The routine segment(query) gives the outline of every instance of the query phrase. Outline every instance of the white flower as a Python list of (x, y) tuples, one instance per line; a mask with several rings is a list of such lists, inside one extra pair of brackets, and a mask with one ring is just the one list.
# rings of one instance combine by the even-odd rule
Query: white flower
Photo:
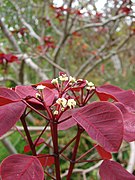
[(59, 76), (60, 81), (68, 81), (68, 76), (65, 74), (61, 74), (63, 75)]
[(56, 79), (52, 79), (51, 83), (54, 84), (58, 84), (58, 78), (54, 78)]
[(95, 85), (91, 82), (87, 82), (87, 84), (89, 87), (93, 87)]
[(88, 90), (95, 90), (95, 86), (94, 83), (90, 82), (89, 83), (86, 79), (87, 87), (84, 87)]
[(36, 98), (40, 98), (42, 96), (38, 93), (36, 93)]
[(88, 86), (85, 88), (88, 90), (95, 90), (95, 86), (92, 87)]
[(62, 106), (62, 107), (66, 107), (67, 105), (67, 100), (64, 98), (58, 98), (56, 102), (58, 104)]
[(64, 111), (64, 108), (62, 106), (61, 111)]
[(69, 78), (69, 82), (73, 83), (76, 82), (76, 79), (71, 76)]
[(39, 85), (35, 88), (38, 90), (42, 90), (46, 87), (43, 85)]
[(76, 81), (83, 81), (83, 79), (79, 79)]
[(90, 90), (95, 90), (95, 86), (94, 86), (90, 88), (92, 89)]
[(53, 113), (54, 115), (58, 115), (58, 111), (56, 109)]
[(70, 109), (75, 107), (76, 105), (76, 101), (73, 99), (68, 99), (67, 106), (69, 106)]

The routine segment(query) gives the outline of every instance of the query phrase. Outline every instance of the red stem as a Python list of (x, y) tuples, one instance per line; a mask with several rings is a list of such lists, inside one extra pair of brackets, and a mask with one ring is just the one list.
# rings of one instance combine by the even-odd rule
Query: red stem
[(72, 157), (70, 161), (69, 172), (68, 170), (67, 180), (70, 180), (71, 178), (72, 172), (74, 168), (76, 156), (77, 156), (77, 152), (80, 141), (81, 133), (83, 132), (82, 129), (81, 130), (79, 126), (78, 128), (77, 136), (76, 140), (72, 155)]
[(95, 91), (94, 91), (92, 92), (91, 93), (91, 94), (86, 95), (84, 102), (84, 106), (86, 104), (95, 93)]
[(83, 89), (81, 89), (81, 104), (83, 104)]
[(93, 150), (94, 150), (97, 145), (98, 147), (98, 144), (95, 145), (90, 149), (79, 157), (76, 161), (76, 163), (81, 159), (84, 157)]
[(63, 147), (59, 153), (60, 155), (72, 142), (76, 139), (77, 135), (75, 137), (66, 144), (64, 148)]
[(70, 116), (58, 122), (57, 124), (59, 124), (66, 121), (73, 116)]
[(49, 122), (48, 122), (42, 131), (38, 138), (37, 138), (35, 143), (34, 144), (35, 147), (37, 143), (42, 135), (45, 131), (47, 127), (49, 124)]
[(41, 113), (29, 104), (24, 100), (21, 101), (24, 103), (30, 108), (42, 117), (46, 119), (48, 122), (50, 119)]
[(80, 103), (74, 91), (72, 90), (71, 90), (74, 96), (76, 101), (77, 101), (78, 105), (80, 105)]
[(45, 101), (43, 101), (44, 106), (47, 111), (49, 118), (51, 119), (50, 124), (52, 137), (53, 145), (54, 154), (55, 164), (56, 178), (57, 180), (61, 180), (60, 173), (60, 166), (59, 157), (58, 142), (58, 129), (57, 120), (55, 123), (55, 119), (49, 107), (47, 106), (46, 105)]
[(104, 159), (100, 158), (98, 159), (88, 160), (84, 160), (77, 162), (75, 163), (77, 163), (90, 162), (94, 162), (99, 161)]
[(35, 147), (31, 138), (27, 125), (25, 119), (25, 114), (23, 114), (20, 119), (24, 128), (24, 130), (26, 134), (29, 144), (30, 147), (33, 155), (36, 156), (36, 152)]
[(54, 154), (55, 164), (56, 178), (57, 180), (61, 180), (60, 173), (60, 165), (59, 156), (58, 141), (58, 132), (57, 123), (53, 122), (54, 123), (50, 123), (52, 135), (53, 146)]
[(51, 179), (56, 180), (53, 176), (48, 173), (49, 172), (44, 171), (45, 174), (51, 178)]

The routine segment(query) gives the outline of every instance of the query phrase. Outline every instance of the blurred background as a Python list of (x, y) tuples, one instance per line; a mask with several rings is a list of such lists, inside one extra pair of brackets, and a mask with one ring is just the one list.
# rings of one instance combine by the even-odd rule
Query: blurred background
[[(125, 89), (135, 89), (134, 74), (135, 76), (135, 0), (61, 0), (5, 0), (0, 0), (0, 86), (13, 87), (21, 84), (25, 85), (37, 83), (40, 81), (57, 77), (59, 72), (64, 72), (76, 78), (86, 79), (93, 82), (96, 86), (108, 83), (118, 86)], [(14, 153), (23, 153), (23, 147), (25, 143), (15, 130), (13, 130), (3, 137), (1, 137), (0, 148), (0, 161), (8, 155)], [(135, 147), (134, 142), (128, 145), (125, 141), (119, 153), (114, 155), (115, 159), (131, 172), (134, 172), (135, 156), (134, 158)], [(82, 166), (76, 168), (83, 168), (88, 171), (79, 171), (79, 174), (74, 176), (73, 179), (98, 179), (97, 171), (90, 171), (88, 169), (97, 164), (88, 165), (84, 164)], [(39, 131), (42, 126), (42, 122), (37, 118), (29, 117), (29, 126), (38, 126), (36, 130), (32, 130), (34, 133)], [(82, 152), (86, 150), (90, 141), (86, 134), (82, 143)], [(67, 167), (63, 161), (63, 174)], [(130, 166), (129, 165), (130, 159), (134, 160)], [(67, 132), (67, 139), (71, 134)], [(63, 138), (64, 134), (60, 136)]]

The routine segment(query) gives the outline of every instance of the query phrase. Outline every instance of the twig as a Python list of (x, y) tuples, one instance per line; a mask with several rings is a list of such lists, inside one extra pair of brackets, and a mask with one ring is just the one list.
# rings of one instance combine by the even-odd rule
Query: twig
[[(44, 128), (44, 126), (28, 126), (28, 130), (31, 131), (42, 131)], [(24, 128), (21, 126), (16, 126), (18, 130), (19, 129), (20, 131), (24, 131)], [(15, 131), (17, 129), (13, 127), (11, 130), (11, 131)], [(51, 127), (47, 127), (46, 131), (47, 129), (49, 132), (50, 128)]]
[[(90, 168), (83, 170), (85, 169), (75, 169), (71, 172), (73, 173), (77, 173), (86, 174), (96, 169), (101, 165), (102, 161), (99, 162), (93, 166), (90, 167)], [(63, 178), (63, 177), (67, 176), (68, 172), (68, 170), (64, 173), (63, 173), (61, 177)]]
[(4, 134), (4, 135), (0, 137), (0, 141), (1, 140), (9, 136), (13, 133), (15, 132), (12, 131), (10, 131)]
[(0, 26), (3, 32), (8, 39), (9, 41), (17, 52), (21, 53), (21, 50), (16, 41), (16, 40), (9, 30), (7, 28), (2, 20), (0, 18)]
[(87, 74), (94, 70), (94, 68), (98, 66), (100, 64), (106, 61), (114, 55), (126, 50), (126, 48), (122, 48), (124, 49), (116, 50), (115, 52), (115, 50), (111, 52), (109, 52), (111, 53), (103, 57), (94, 63), (94, 64), (87, 68), (86, 72), (85, 70), (84, 73), (82, 74), (82, 78), (84, 78), (88, 75)]
[(30, 30), (30, 35), (36, 39), (41, 43), (42, 43), (41, 37), (35, 32), (31, 25), (27, 23), (23, 17), (22, 18), (21, 12), (19, 6), (15, 3), (17, 2), (15, 2), (12, 0), (13, 1), (10, 0), (11, 4), (12, 3), (16, 10), (19, 18), (23, 25), (27, 28), (28, 28), (29, 32)]
[[(22, 56), (26, 64), (32, 69), (36, 72), (37, 76), (38, 76), (43, 80), (48, 79), (47, 75), (43, 72), (43, 71), (37, 64), (32, 61), (33, 60), (29, 58), (27, 54), (26, 54), (22, 55)], [(17, 52), (17, 53), (22, 54), (22, 52), (20, 48), (17, 43), (16, 39), (14, 37), (5, 25), (3, 21), (0, 19), (0, 26), (3, 32), (11, 44)]]
[[(71, 36), (73, 32), (78, 32), (83, 30), (86, 29), (98, 27), (102, 27), (113, 21), (117, 21), (115, 20), (120, 19), (128, 16), (124, 13), (125, 14), (120, 14), (112, 17), (100, 23), (92, 23), (82, 26), (84, 27), (73, 29), (75, 30), (70, 33)], [(129, 17), (135, 17), (133, 14), (128, 14)]]
[(2, 139), (1, 140), (1, 141), (6, 148), (10, 154), (17, 154), (17, 151), (11, 143), (8, 138), (4, 138)]

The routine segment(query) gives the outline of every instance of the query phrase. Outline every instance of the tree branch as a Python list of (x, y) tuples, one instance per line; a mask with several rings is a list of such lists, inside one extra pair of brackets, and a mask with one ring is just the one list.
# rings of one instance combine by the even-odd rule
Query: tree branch
[(98, 23), (93, 23), (87, 24), (82, 27), (77, 28), (73, 30), (70, 34), (71, 36), (73, 32), (78, 32), (86, 29), (98, 27), (102, 27), (113, 21), (115, 21), (122, 18), (129, 16), (129, 17), (133, 17), (134, 19), (135, 16), (132, 14), (128, 14), (127, 16), (124, 12), (124, 14), (120, 14), (112, 17), (108, 19), (103, 21), (104, 22)]

